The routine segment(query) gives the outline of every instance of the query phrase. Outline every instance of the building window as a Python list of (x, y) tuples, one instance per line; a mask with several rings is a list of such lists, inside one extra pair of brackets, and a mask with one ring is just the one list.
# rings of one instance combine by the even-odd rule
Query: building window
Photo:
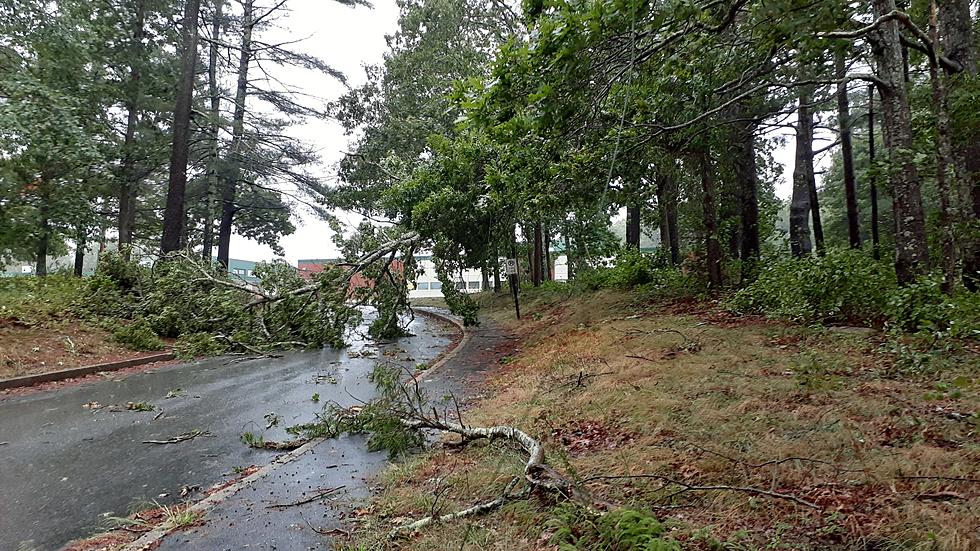
[(429, 282), (419, 282), (417, 285), (417, 289), (422, 290), (429, 290)]
[(472, 281), (468, 282), (468, 288), (472, 290), (479, 290), (481, 287), (481, 282), (477, 281)]
[(442, 284), (443, 283), (436, 281), (438, 282), (432, 282), (430, 285), (430, 289), (433, 290), (441, 290)]

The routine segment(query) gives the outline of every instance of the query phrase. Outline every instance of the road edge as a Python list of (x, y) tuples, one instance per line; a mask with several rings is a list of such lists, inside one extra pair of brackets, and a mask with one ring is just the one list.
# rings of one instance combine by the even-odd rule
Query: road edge
[[(202, 516), (252, 483), (270, 474), (280, 467), (289, 463), (298, 458), (326, 440), (326, 438), (317, 438), (292, 451), (278, 456), (272, 461), (255, 472), (225, 487), (188, 507), (187, 512)], [(444, 366), (455, 357), (460, 349), (469, 341), (472, 334), (460, 321), (440, 313), (427, 309), (415, 308), (419, 313), (446, 321), (457, 327), (462, 334), (461, 339), (441, 354), (438, 360), (422, 373), (428, 374)], [(121, 548), (120, 551), (147, 551), (173, 532), (175, 528), (165, 524), (157, 527)]]
[(462, 335), (452, 348), (445, 351), (439, 356), (437, 360), (426, 369), (413, 375), (416, 378), (423, 376), (428, 376), (443, 367), (455, 357), (461, 349), (463, 349), (472, 337), (472, 331), (465, 326), (460, 320), (446, 315), (427, 307), (418, 307), (413, 309), (423, 314), (443, 320), (452, 324), (458, 328)]
[(6, 379), (0, 379), (0, 390), (8, 390), (17, 388), (28, 387), (43, 383), (63, 381), (64, 380), (84, 377), (102, 372), (110, 372), (157, 362), (168, 361), (175, 359), (175, 355), (171, 352), (166, 352), (152, 355), (67, 369)]

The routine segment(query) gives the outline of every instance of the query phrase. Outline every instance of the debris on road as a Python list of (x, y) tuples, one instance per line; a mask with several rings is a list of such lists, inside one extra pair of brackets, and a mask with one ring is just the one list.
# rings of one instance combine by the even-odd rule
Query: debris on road
[(276, 503), (268, 505), (266, 508), (286, 508), (306, 504), (321, 499), (346, 487), (344, 484), (333, 488), (323, 488), (319, 489), (310, 497), (297, 501), (285, 503)]
[(195, 430), (181, 434), (165, 440), (144, 440), (143, 443), (150, 444), (155, 444), (162, 445), (179, 443), (191, 440), (200, 436), (210, 436), (210, 432), (199, 430)]

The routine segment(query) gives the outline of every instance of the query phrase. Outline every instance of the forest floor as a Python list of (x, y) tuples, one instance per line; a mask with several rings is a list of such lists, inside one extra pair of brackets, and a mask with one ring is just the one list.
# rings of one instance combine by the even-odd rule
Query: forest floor
[[(510, 296), (484, 297), (484, 312), (518, 337), (518, 350), (491, 373), (484, 395), (463, 416), (468, 426), (507, 424), (520, 428), (545, 443), (547, 462), (583, 483), (597, 498), (654, 514), (683, 549), (980, 549), (980, 416), (980, 366), (975, 348), (947, 361), (941, 373), (900, 374), (882, 335), (863, 330), (806, 327), (729, 314), (710, 302), (649, 303), (611, 290), (570, 297), (553, 291), (532, 294), (522, 302), (523, 321), (515, 321)], [(474, 442), (465, 447), (438, 447), (386, 471), (377, 501), (359, 532), (362, 542), (378, 541), (393, 525), (434, 513), (443, 514), (500, 496), (513, 476), (521, 471), (525, 457), (507, 442)], [(555, 549), (578, 538), (579, 549), (602, 524), (546, 496), (533, 496), (486, 515), (428, 527), (397, 546), (414, 549)]]

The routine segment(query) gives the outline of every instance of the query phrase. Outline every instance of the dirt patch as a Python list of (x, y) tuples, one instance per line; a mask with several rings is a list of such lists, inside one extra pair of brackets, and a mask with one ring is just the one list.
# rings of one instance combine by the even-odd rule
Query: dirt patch
[(10, 319), (0, 320), (0, 379), (4, 379), (139, 357), (148, 353), (133, 351), (111, 342), (111, 336), (107, 331), (75, 322), (66, 322), (48, 326), (31, 326)]

